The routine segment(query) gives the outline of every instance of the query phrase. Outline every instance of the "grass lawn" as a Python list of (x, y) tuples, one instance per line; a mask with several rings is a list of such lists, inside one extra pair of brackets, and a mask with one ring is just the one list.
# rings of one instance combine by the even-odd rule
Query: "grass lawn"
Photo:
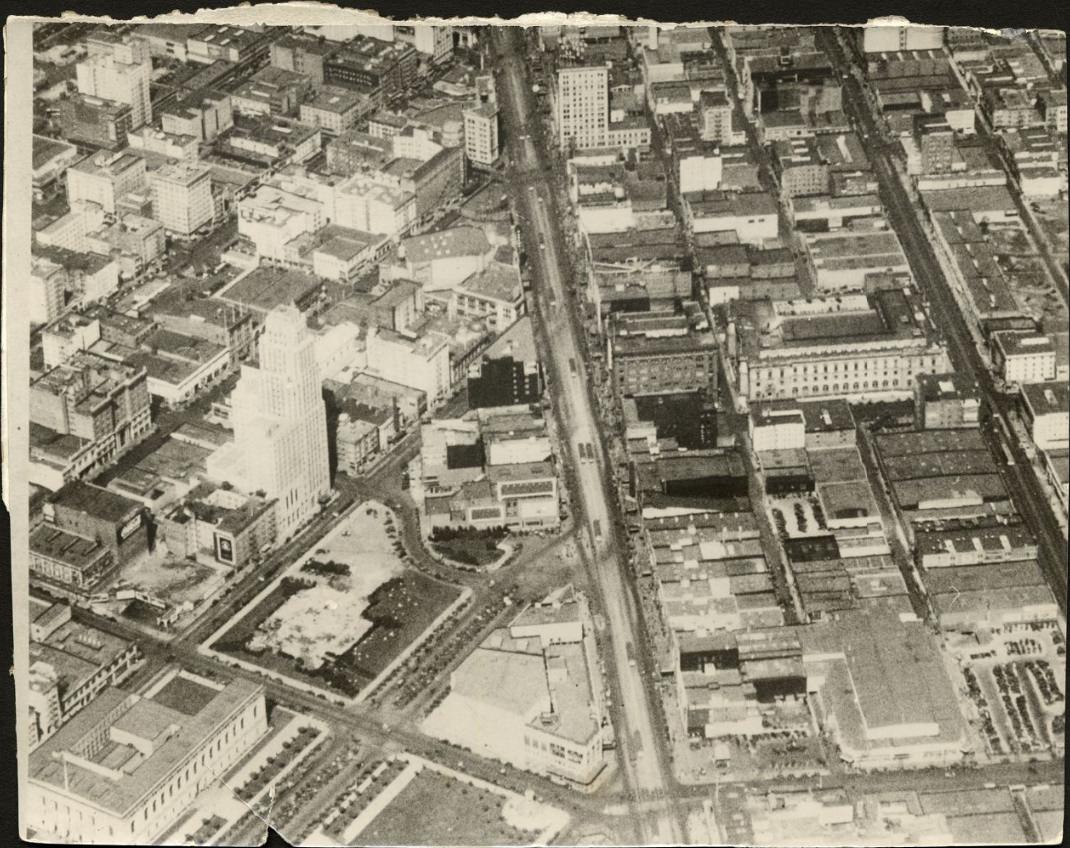
[(359, 835), (360, 843), (368, 845), (505, 845), (529, 844), (536, 834), (519, 830), (506, 823), (502, 817), (504, 797), (480, 788), (471, 786), (425, 768), (409, 784)]
[(420, 636), (459, 594), (458, 588), (434, 580), (414, 570), (407, 569), (401, 577), (389, 581), (378, 588), (371, 596), (369, 605), (362, 616), (373, 622), (373, 627), (348, 651), (339, 658), (337, 666), (361, 676), (367, 682), (382, 672), (405, 647)]
[(501, 556), (502, 552), (492, 540), (476, 538), (459, 538), (451, 540), (433, 543), (433, 547), (439, 554), (459, 563), (476, 566), (483, 566), (494, 562)]

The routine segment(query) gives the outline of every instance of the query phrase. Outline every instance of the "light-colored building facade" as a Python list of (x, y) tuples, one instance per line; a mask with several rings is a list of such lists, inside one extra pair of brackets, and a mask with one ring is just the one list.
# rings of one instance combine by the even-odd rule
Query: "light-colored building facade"
[(267, 316), (264, 332), (259, 341), (259, 365), (242, 365), (242, 375), (232, 397), (235, 444), (241, 455), (242, 477), (249, 491), (263, 491), (267, 497), (277, 499), (277, 535), (285, 540), (318, 509), (320, 499), (330, 494), (326, 416), (315, 355), (315, 337), (307, 328), (304, 316), (295, 306), (277, 308)]
[(567, 588), (563, 596), (524, 609), (509, 627), (496, 630), (451, 674), (451, 690), (445, 701), (424, 722), (424, 732), (464, 745), (488, 756), (540, 774), (561, 778), (579, 785), (589, 785), (605, 766), (602, 723), (604, 710), (597, 674), (597, 657), (586, 599)]
[(1021, 385), (1054, 380), (1056, 368), (1056, 353), (1054, 344), (1047, 336), (1036, 333), (998, 332), (992, 335), (993, 360), (997, 370), (1007, 383)]
[(182, 162), (165, 166), (152, 173), (150, 177), (152, 192), (153, 216), (169, 231), (187, 237), (203, 226), (211, 222), (214, 216), (214, 206), (211, 187), (211, 170), (206, 166)]
[(68, 201), (72, 209), (79, 202), (95, 203), (106, 213), (115, 214), (118, 202), (126, 193), (144, 188), (147, 182), (145, 159), (130, 154), (101, 152), (90, 156), (69, 167), (66, 173)]
[(135, 37), (119, 37), (107, 33), (89, 37), (86, 42), (88, 58), (76, 66), (77, 87), (80, 93), (127, 104), (131, 107), (131, 128), (136, 129), (152, 120), (152, 111), (150, 95), (150, 83), (152, 75), (152, 64), (147, 45), (142, 40)]
[(367, 352), (368, 372), (383, 379), (422, 391), (426, 394), (429, 407), (433, 408), (448, 397), (450, 382), (449, 342), (446, 337), (433, 333), (417, 338), (389, 330), (374, 328), (367, 335)]
[[(180, 684), (167, 677), (143, 695), (109, 687), (30, 755), (25, 823), (47, 841), (124, 844), (148, 844), (171, 827), (181, 812), (232, 766), (268, 731), (263, 687), (240, 679), (224, 685), (182, 671)], [(168, 688), (197, 689), (197, 699), (183, 704)]]
[(82, 476), (111, 462), (118, 454), (147, 435), (152, 429), (151, 413), (146, 371), (112, 363), (89, 354), (79, 353), (62, 365), (47, 371), (30, 384), (30, 418), (35, 427), (31, 435), (31, 481), (50, 489), (57, 489), (65, 482)]
[(488, 102), (467, 108), (463, 113), (464, 125), (465, 152), (470, 162), (482, 166), (493, 166), (500, 156), (499, 123), (498, 109), (496, 104)]
[(564, 67), (558, 70), (555, 108), (559, 143), (562, 148), (588, 149), (605, 146), (609, 123), (608, 67), (603, 66), (585, 66), (581, 67)]
[(1021, 390), (1023, 408), (1033, 441), (1037, 448), (1047, 451), (1054, 450), (1066, 450), (1070, 445), (1070, 390), (1065, 382), (1051, 381), (1024, 385)]

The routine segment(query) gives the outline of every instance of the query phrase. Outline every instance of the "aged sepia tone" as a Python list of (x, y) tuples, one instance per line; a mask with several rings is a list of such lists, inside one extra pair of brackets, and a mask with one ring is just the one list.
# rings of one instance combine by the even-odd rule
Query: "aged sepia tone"
[(1066, 35), (877, 22), (864, 27), (604, 22), (575, 17), (522, 26), (446, 20), (399, 23), (364, 13), (280, 7), (145, 20), (11, 19), (8, 32), (4, 301), (5, 500), (12, 510), (21, 833), (30, 841), (82, 844), (256, 845), (274, 828), (290, 845), (817, 845), (1051, 843), (1063, 838), (1069, 393)]

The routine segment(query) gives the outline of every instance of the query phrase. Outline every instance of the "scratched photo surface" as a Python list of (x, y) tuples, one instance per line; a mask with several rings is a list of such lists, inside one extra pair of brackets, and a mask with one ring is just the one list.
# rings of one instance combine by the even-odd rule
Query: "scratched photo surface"
[(1056, 844), (1063, 835), (1068, 463), (1067, 106), (1065, 33), (914, 25), (893, 19), (864, 26), (655, 25), (558, 16), (552, 23), (418, 22), (292, 8), (282, 20), (208, 13), (134, 22), (27, 17), (9, 22), (5, 255), (5, 496), (12, 509), (21, 834), (28, 840), (72, 844), (262, 845), (270, 828), (293, 846)]

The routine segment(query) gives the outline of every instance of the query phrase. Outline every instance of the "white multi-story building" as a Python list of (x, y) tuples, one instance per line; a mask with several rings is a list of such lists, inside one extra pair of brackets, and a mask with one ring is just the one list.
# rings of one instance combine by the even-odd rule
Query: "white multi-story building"
[(317, 185), (278, 178), (262, 186), (238, 202), (238, 232), (253, 244), (257, 257), (280, 262), (285, 259), (287, 243), (301, 235), (315, 233), (327, 222), (327, 207), (320, 201)]
[(503, 331), (514, 323), (522, 313), (524, 308), (523, 288), (518, 266), (493, 261), (484, 269), (473, 274), (456, 288), (449, 303), (450, 313), (465, 319), (484, 319), (489, 327), (496, 332)]
[(596, 678), (597, 657), (586, 600), (568, 588), (542, 603), (526, 608), (509, 627), (493, 631), (451, 675), (449, 695), (422, 725), (425, 732), (536, 773), (547, 774), (583, 785), (590, 783), (605, 767), (601, 727), (604, 710), (600, 684)]
[(371, 328), (367, 338), (367, 370), (374, 375), (383, 379), (423, 391), (426, 395), (428, 407), (432, 408), (447, 397), (450, 385), (449, 340), (444, 336), (434, 333), (415, 338), (385, 329)]
[(203, 89), (186, 95), (162, 108), (160, 118), (163, 131), (175, 135), (190, 136), (202, 142), (212, 141), (220, 134), (233, 126), (233, 108), (231, 99), (228, 94)]
[(152, 75), (152, 65), (148, 47), (141, 39), (117, 36), (107, 33), (89, 37), (86, 41), (88, 58), (76, 66), (77, 87), (80, 93), (128, 104), (131, 108), (131, 128), (136, 129), (152, 120), (152, 112), (149, 87)]
[(375, 234), (397, 235), (408, 232), (416, 222), (416, 198), (414, 194), (399, 187), (379, 183), (359, 173), (337, 187), (335, 194), (335, 222), (349, 228)]
[(28, 290), (27, 306), (31, 324), (42, 324), (52, 321), (60, 315), (64, 306), (66, 274), (61, 266), (44, 257), (33, 257)]
[(417, 52), (430, 56), (433, 62), (439, 62), (449, 57), (453, 50), (453, 27), (425, 24), (413, 25), (392, 25), (394, 39), (411, 45)]
[(325, 405), (321, 395), (320, 373), (316, 358), (316, 338), (307, 327), (304, 315), (293, 305), (277, 308), (266, 317), (264, 332), (259, 341), (259, 365), (242, 365), (242, 374), (232, 396), (232, 418), (235, 436), (234, 444), (240, 456), (241, 480), (250, 491), (263, 491), (267, 497), (277, 499), (278, 537), (285, 539), (318, 510), (319, 500), (330, 493)]
[(189, 236), (213, 219), (214, 207), (211, 186), (211, 172), (209, 167), (185, 162), (179, 162), (164, 166), (151, 174), (150, 183), (152, 190), (153, 216), (169, 231), (184, 236)]
[(467, 108), (463, 113), (464, 123), (465, 152), (470, 162), (483, 166), (492, 166), (500, 157), (499, 130), (499, 115), (497, 105), (489, 102)]
[(992, 335), (993, 359), (998, 371), (1006, 382), (1021, 385), (1049, 381), (1055, 379), (1056, 363), (1056, 351), (1052, 340), (1046, 336), (1038, 333), (998, 332)]
[(805, 448), (805, 418), (802, 410), (795, 406), (782, 406), (775, 404), (753, 404), (750, 409), (749, 428), (752, 448), (755, 453), (778, 450), (796, 450)]
[(349, 129), (374, 109), (375, 100), (355, 90), (336, 86), (322, 85), (314, 96), (299, 105), (299, 118), (301, 123), (320, 128), (325, 131), (337, 135)]
[(720, 187), (723, 170), (722, 158), (718, 148), (696, 145), (693, 149), (680, 152), (677, 162), (680, 193), (713, 191)]
[[(36, 243), (41, 246), (61, 248), (78, 252), (85, 252), (90, 250), (87, 240), (88, 234), (104, 225), (105, 213), (103, 207), (95, 202), (79, 200), (72, 203), (70, 211), (35, 233)], [(84, 183), (78, 187), (80, 192), (88, 193), (92, 188)]]
[(68, 202), (72, 210), (80, 201), (96, 204), (106, 213), (115, 214), (118, 200), (128, 193), (144, 188), (146, 184), (146, 167), (144, 158), (126, 153), (101, 152), (89, 156), (68, 168), (66, 173)]
[(1052, 381), (1025, 385), (1021, 389), (1022, 400), (1026, 419), (1030, 425), (1032, 439), (1037, 448), (1044, 450), (1067, 450), (1070, 437), (1070, 389), (1065, 382)]
[(49, 325), (41, 331), (41, 344), (45, 368), (54, 368), (63, 364), (77, 352), (88, 349), (101, 338), (100, 320), (86, 318), (75, 313)]
[(572, 145), (577, 149), (587, 149), (605, 146), (607, 138), (609, 122), (608, 68), (603, 66), (580, 66), (560, 68), (557, 75), (557, 87), (555, 104), (559, 143), (563, 149)]

